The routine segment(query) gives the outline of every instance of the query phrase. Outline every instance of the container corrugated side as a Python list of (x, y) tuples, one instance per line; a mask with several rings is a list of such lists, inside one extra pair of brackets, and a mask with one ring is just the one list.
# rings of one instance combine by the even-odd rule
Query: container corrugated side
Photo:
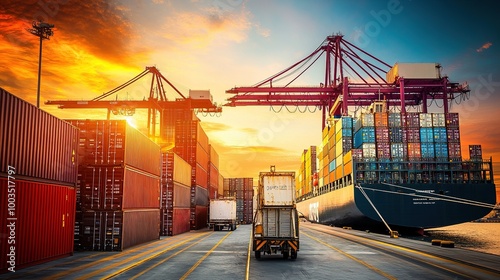
[(262, 202), (264, 206), (278, 206), (295, 205), (295, 175), (293, 172), (287, 173), (261, 173), (261, 182)]
[(174, 208), (173, 211), (173, 217), (172, 234), (175, 235), (180, 234), (185, 232), (189, 232), (190, 228), (189, 222), (190, 210), (189, 208)]
[(191, 175), (192, 169), (191, 165), (176, 154), (174, 154), (173, 159), (173, 166), (174, 164), (173, 173), (173, 181), (188, 186), (191, 184)]
[(125, 142), (125, 160), (126, 164), (142, 170), (149, 173), (160, 176), (160, 146), (155, 143), (146, 136), (139, 131), (127, 124), (126, 131)]
[[(8, 179), (0, 176), (0, 200), (3, 206), (0, 210), (0, 217), (2, 221), (0, 232), (0, 273), (7, 272), (10, 249), (10, 246), (15, 246), (15, 270), (24, 267), (71, 255), (73, 251), (73, 239), (75, 216), (75, 188), (66, 186), (14, 179), (15, 185), (15, 197), (14, 216), (9, 215), (7, 204), (8, 198)], [(12, 236), (9, 225), (15, 226), (15, 244), (9, 244), (7, 236)], [(8, 220), (8, 218), (16, 218), (16, 220)]]
[(195, 208), (195, 209), (194, 229), (199, 229), (207, 227), (208, 221), (208, 206), (203, 206), (197, 205)]
[(159, 208), (160, 192), (160, 181), (158, 176), (148, 173), (146, 173), (128, 166), (126, 166), (125, 169), (123, 189), (123, 204), (122, 209), (153, 208)]
[(123, 231), (122, 250), (139, 244), (159, 239), (159, 209), (145, 209), (141, 210), (131, 210), (123, 212)]
[(57, 184), (63, 184), (71, 186), (75, 186), (77, 176), (76, 155), (78, 144), (78, 131), (74, 126), (51, 115), (0, 88), (0, 172), (7, 173), (7, 166), (12, 166), (16, 168), (16, 175), (30, 177), (34, 180), (41, 179)]
[(191, 188), (188, 186), (175, 182), (174, 181), (173, 192), (173, 207), (175, 207), (186, 208), (190, 206), (190, 194)]

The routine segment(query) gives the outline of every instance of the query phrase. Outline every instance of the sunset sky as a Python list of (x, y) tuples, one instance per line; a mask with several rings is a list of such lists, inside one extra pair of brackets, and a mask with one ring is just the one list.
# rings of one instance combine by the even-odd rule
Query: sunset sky
[[(89, 100), (120, 85), (143, 71), (146, 66), (154, 66), (187, 96), (189, 89), (209, 89), (218, 105), (231, 96), (224, 91), (237, 86), (250, 86), (280, 71), (310, 54), (327, 36), (341, 32), (347, 40), (391, 65), (397, 62), (439, 62), (443, 67), (443, 72), (456, 82), (468, 82), (471, 88), (470, 99), (460, 104), (453, 104), (451, 110), (460, 113), (462, 145), (481, 144), (485, 157), (493, 156), (496, 181), (500, 183), (500, 134), (499, 115), (500, 95), (500, 22), (498, 1), (426, 1), (398, 0), (311, 1), (209, 0), (176, 1), (172, 0), (112, 1), (41, 0), (29, 1), (2, 0), (0, 7), (0, 87), (34, 104), (36, 100), (39, 40), (26, 31), (35, 19), (55, 24), (54, 37), (43, 42), (41, 101), (74, 99)], [(259, 171), (267, 171), (272, 163), (280, 170), (298, 170), (302, 150), (321, 143), (321, 113), (274, 113), (269, 107), (224, 107), (220, 117), (200, 116), (202, 125), (220, 156), (220, 171), (224, 177), (256, 177)], [(42, 104), (41, 108), (61, 118), (106, 118), (106, 111), (62, 110)], [(142, 99), (148, 95), (149, 79), (144, 80), (119, 94), (118, 99)], [(319, 72), (305, 81), (309, 85), (319, 85), (325, 76)], [(139, 113), (130, 121), (143, 130), (146, 124)], [(168, 87), (169, 98), (176, 97)], [(463, 149), (465, 158), (469, 154)]]

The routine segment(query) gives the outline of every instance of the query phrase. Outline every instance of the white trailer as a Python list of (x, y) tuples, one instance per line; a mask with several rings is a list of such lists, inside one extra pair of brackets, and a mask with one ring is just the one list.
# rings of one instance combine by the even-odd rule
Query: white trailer
[(236, 229), (237, 214), (236, 213), (236, 202), (235, 198), (228, 198), (224, 199), (216, 199), (210, 200), (210, 206), (209, 213), (210, 217), (209, 222), (209, 226), (215, 231), (221, 230), (226, 227), (227, 229), (232, 231)]

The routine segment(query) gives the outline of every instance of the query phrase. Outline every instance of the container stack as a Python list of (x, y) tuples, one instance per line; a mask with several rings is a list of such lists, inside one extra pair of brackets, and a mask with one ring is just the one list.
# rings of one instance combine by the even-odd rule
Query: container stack
[(73, 125), (80, 129), (78, 153), (78, 183), (79, 195), (76, 199), (77, 203), (77, 220), (75, 224), (75, 248), (85, 250), (108, 251), (119, 251), (132, 246), (159, 238), (159, 231), (160, 211), (159, 207), (160, 189), (160, 147), (144, 135), (122, 120), (69, 120)]
[(208, 181), (209, 199), (216, 199), (223, 193), (219, 193), (219, 176), (220, 178), (219, 169), (219, 156), (217, 152), (212, 145), (209, 145), (209, 154), (208, 177)]
[(240, 223), (245, 224), (252, 223), (253, 219), (253, 178), (224, 178), (224, 194), (228, 195), (224, 197), (236, 197), (236, 207), (237, 219)]
[(192, 166), (191, 191), (190, 220), (191, 229), (195, 230), (206, 227), (208, 222), (208, 206), (209, 198), (208, 181), (209, 159), (209, 144), (208, 137), (202, 128), (199, 120), (193, 115), (193, 119), (181, 119), (176, 121), (175, 128), (175, 143), (174, 152)]
[(460, 135), (459, 124), (459, 117), (458, 113), (449, 113), (445, 115), (445, 117), (447, 134), (449, 159), (451, 161), (456, 161), (460, 162), (462, 160), (461, 153)]
[(2, 223), (0, 231), (0, 273), (17, 270), (23, 267), (71, 255), (73, 251), (73, 226), (75, 219), (75, 206), (77, 169), (76, 152), (78, 145), (78, 131), (74, 126), (51, 115), (0, 88), (0, 199), (1, 203), (0, 216)]
[(316, 146), (310, 146), (309, 149), (304, 149), (304, 150), (301, 156), (301, 167), (296, 178), (296, 186), (297, 196), (299, 197), (311, 191), (314, 186), (313, 182), (314, 178), (314, 175), (317, 171), (317, 155)]
[(187, 162), (171, 151), (162, 153), (161, 158), (162, 168), (160, 193), (161, 191), (160, 212), (160, 235), (165, 236), (171, 236), (190, 231), (190, 211), (191, 175), (192, 167)]

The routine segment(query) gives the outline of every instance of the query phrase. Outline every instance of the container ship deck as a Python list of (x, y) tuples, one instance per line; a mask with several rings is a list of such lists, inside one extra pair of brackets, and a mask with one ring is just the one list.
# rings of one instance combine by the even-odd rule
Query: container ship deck
[[(324, 128), (322, 145), (316, 153), (315, 148), (304, 151), (301, 169), (303, 181), (296, 184), (298, 194), (297, 207), (301, 214), (313, 222), (337, 226), (346, 226), (364, 230), (383, 230), (416, 231), (466, 222), (480, 218), (488, 214), (494, 206), (496, 198), (491, 159), (483, 159), (480, 145), (469, 146), (470, 160), (462, 159), (458, 113), (397, 113), (384, 111), (373, 113), (363, 113), (357, 118), (346, 116), (332, 119), (330, 126)], [(319, 160), (317, 178), (309, 173), (316, 154)]]

